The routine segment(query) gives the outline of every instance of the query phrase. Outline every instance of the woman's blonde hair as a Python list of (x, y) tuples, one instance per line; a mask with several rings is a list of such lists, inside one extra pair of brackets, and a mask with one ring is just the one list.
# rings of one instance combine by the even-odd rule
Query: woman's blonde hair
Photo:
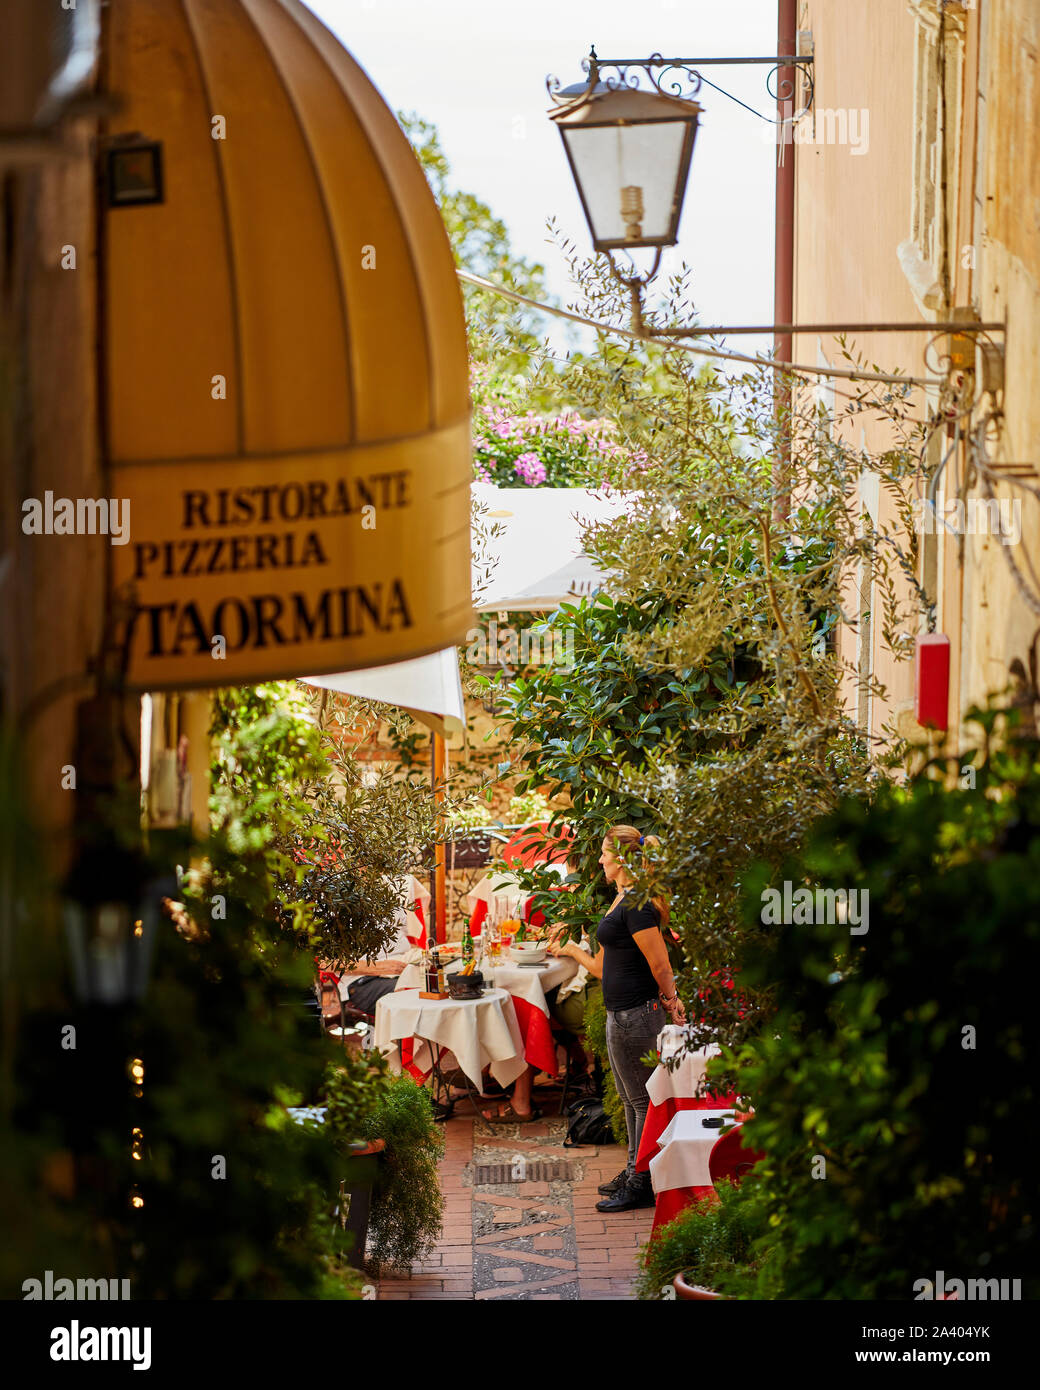
[[(655, 835), (644, 836), (634, 826), (622, 824), (613, 826), (605, 832), (604, 839), (610, 842), (615, 852), (620, 851), (627, 851), (630, 857), (633, 851), (641, 852), (644, 869), (648, 863), (647, 849), (660, 846), (660, 840)], [(667, 902), (663, 897), (658, 896), (650, 899), (659, 912), (662, 927), (668, 926), (670, 912)]]

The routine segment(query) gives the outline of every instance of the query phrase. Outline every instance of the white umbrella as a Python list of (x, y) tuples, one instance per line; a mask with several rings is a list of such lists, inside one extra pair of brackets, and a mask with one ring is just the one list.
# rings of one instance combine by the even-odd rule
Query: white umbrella
[(314, 686), (401, 707), (442, 736), (461, 731), (466, 723), (456, 648), (449, 648), (422, 657), (362, 670), (299, 678)]
[(518, 611), (541, 611), (556, 607), (560, 602), (571, 601), (595, 593), (601, 586), (605, 577), (604, 573), (592, 558), (585, 554), (580, 554), (549, 574), (540, 577), (526, 587), (518, 591), (509, 601), (507, 608)]
[(489, 539), (490, 554), (480, 558), (493, 562), (488, 589), (473, 603), (478, 611), (512, 610), (516, 611), (549, 610), (577, 594), (591, 592), (601, 585), (606, 575), (583, 550), (582, 533), (588, 523), (608, 521), (622, 514), (630, 503), (629, 494), (576, 488), (503, 488), (480, 483), (472, 485), (475, 497), (487, 507), (485, 521), (501, 528), (500, 534)]

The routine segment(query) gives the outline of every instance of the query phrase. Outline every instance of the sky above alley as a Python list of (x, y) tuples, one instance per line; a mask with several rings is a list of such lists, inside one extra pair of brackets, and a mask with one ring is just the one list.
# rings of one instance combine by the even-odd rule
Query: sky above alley
[[(546, 240), (546, 220), (551, 214), (582, 253), (592, 251), (588, 231), (558, 133), (549, 122), (545, 77), (554, 73), (565, 86), (582, 79), (580, 62), (594, 43), (599, 57), (637, 58), (659, 51), (669, 57), (762, 56), (776, 52), (776, 0), (730, 0), (722, 5), (704, 0), (528, 0), (523, 5), (482, 0), (307, 0), (359, 62), (394, 111), (414, 111), (437, 126), (456, 186), (480, 196), (508, 225), (515, 250), (546, 265), (548, 285), (564, 304), (574, 299), (562, 258)], [(772, 322), (774, 176), (777, 150), (766, 122), (706, 87), (699, 98), (703, 108), (677, 247), (665, 254), (663, 273), (685, 261), (692, 267), (692, 287), (701, 321), (717, 323)], [(764, 67), (707, 69), (705, 75), (762, 112), (770, 112)], [(743, 338), (729, 344), (741, 350), (769, 350), (769, 340)]]

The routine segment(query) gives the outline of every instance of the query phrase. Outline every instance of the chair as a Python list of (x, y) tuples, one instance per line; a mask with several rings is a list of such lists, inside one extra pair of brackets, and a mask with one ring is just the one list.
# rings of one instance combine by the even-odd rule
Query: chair
[(579, 1076), (589, 1076), (586, 1052), (586, 1067), (584, 1071), (576, 1070), (574, 1057), (575, 1049), (580, 1047), (584, 1051), (584, 1035), (568, 1029), (550, 1019), (550, 1025), (554, 1042), (563, 1047), (565, 1051), (565, 1061), (559, 1111), (560, 1116), (565, 1114), (569, 1094), (573, 1088), (576, 1095), (580, 1088), (576, 1083)]
[(345, 1022), (343, 1002), (340, 997), (339, 988), (339, 978), (333, 971), (319, 971), (316, 993), (319, 1001), (324, 1026), (329, 1029), (334, 1025), (344, 1026)]
[(728, 1180), (736, 1184), (765, 1156), (763, 1151), (756, 1151), (744, 1145), (742, 1135), (742, 1126), (738, 1125), (717, 1140), (709, 1155), (709, 1171), (713, 1187), (718, 1188), (721, 1182)]
[[(339, 978), (334, 972), (321, 970), (318, 977), (317, 992), (323, 1031), (346, 1045), (347, 1035), (355, 1035), (374, 1026), (374, 1017), (355, 1007), (341, 998), (339, 990)], [(359, 1031), (358, 1024), (365, 1026)]]

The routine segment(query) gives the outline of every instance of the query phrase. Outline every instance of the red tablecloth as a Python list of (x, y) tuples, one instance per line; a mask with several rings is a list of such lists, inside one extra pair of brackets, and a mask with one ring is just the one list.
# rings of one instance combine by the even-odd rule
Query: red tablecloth
[(558, 1065), (555, 1045), (548, 1016), (538, 1007), (516, 994), (511, 994), (518, 1025), (524, 1042), (524, 1057), (528, 1063), (553, 1076), (557, 1074)]
[[(719, 1141), (719, 1128), (702, 1126), (700, 1116), (708, 1112), (701, 1106), (695, 1113), (691, 1106), (686, 1112), (678, 1111), (661, 1138), (660, 1151), (649, 1167), (655, 1195), (655, 1216), (650, 1239), (656, 1239), (662, 1228), (693, 1202), (716, 1199), (710, 1172), (710, 1156)], [(731, 1119), (732, 1113), (713, 1106), (710, 1112), (714, 1118)]]
[(711, 1092), (701, 1096), (695, 1095), (704, 1076), (707, 1063), (716, 1053), (715, 1048), (686, 1054), (676, 1068), (670, 1070), (662, 1064), (657, 1067), (647, 1085), (650, 1103), (641, 1136), (636, 1165), (637, 1171), (647, 1171), (651, 1160), (656, 1156), (660, 1137), (676, 1113), (686, 1110), (726, 1108), (733, 1105), (735, 1097)]
[(651, 1241), (660, 1235), (660, 1230), (694, 1202), (702, 1201), (710, 1202), (718, 1199), (713, 1187), (709, 1186), (693, 1186), (666, 1190), (655, 1196), (655, 1214), (650, 1236)]

